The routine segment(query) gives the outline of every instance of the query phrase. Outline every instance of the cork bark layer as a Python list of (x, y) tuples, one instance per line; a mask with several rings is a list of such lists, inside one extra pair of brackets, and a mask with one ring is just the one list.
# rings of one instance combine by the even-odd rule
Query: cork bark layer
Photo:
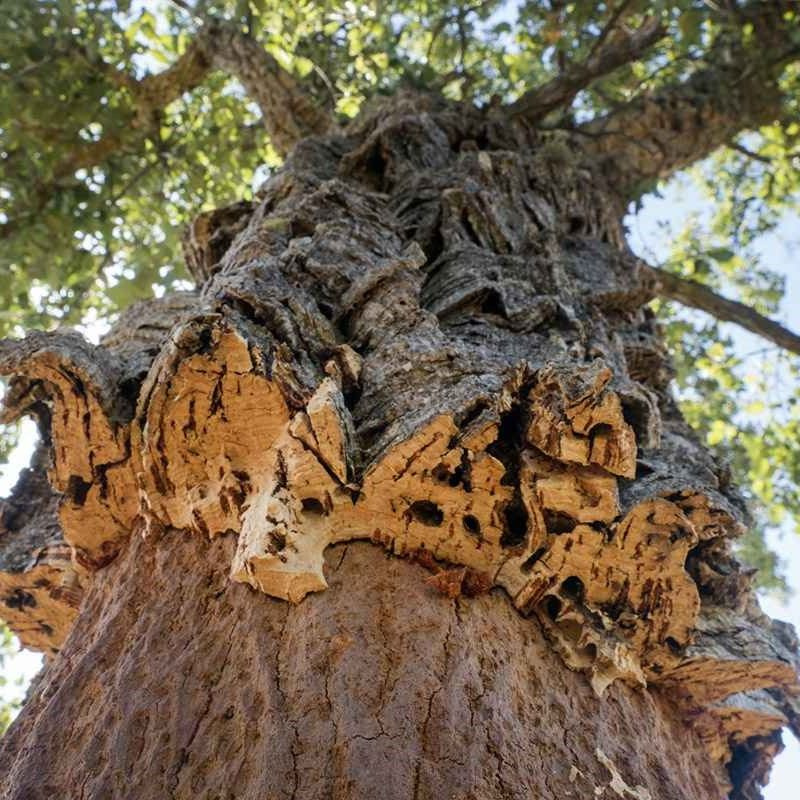
[(201, 215), (186, 236), (185, 256), (198, 290), (134, 307), (97, 348), (71, 333), (41, 334), (1, 345), (0, 369), (13, 377), (5, 416), (34, 413), (45, 433), (39, 460), (3, 508), (0, 559), (3, 614), (25, 642), (55, 654), (33, 698), (2, 747), (10, 797), (36, 797), (36, 774), (49, 791), (120, 797), (135, 783), (141, 796), (441, 797), (591, 796), (604, 787), (625, 798), (757, 797), (786, 723), (798, 728), (797, 642), (791, 629), (764, 617), (730, 545), (748, 524), (743, 504), (728, 475), (690, 431), (669, 395), (670, 366), (650, 309), (652, 276), (626, 248), (621, 227), (623, 204), (601, 155), (564, 136), (418, 96), (399, 97), (366, 113), (347, 130), (304, 140), (250, 202)]

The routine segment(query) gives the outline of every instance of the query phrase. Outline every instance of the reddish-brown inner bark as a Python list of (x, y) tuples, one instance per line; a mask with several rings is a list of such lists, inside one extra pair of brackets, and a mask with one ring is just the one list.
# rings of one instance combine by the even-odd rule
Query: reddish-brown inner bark
[(75, 626), (82, 634), (70, 639), (56, 662), (40, 679), (37, 692), (1, 745), (0, 769), (6, 776), (5, 799), (56, 798), (380, 798), (384, 800), (594, 797), (596, 792), (662, 800), (705, 800), (723, 794), (705, 754), (665, 698), (617, 683), (599, 700), (583, 675), (568, 670), (544, 639), (536, 622), (521, 617), (499, 591), (472, 599), (448, 599), (426, 584), (422, 567), (363, 542), (329, 548), (325, 562), (330, 588), (295, 607), (229, 581), (228, 568), (235, 544), (232, 536), (212, 541), (170, 531), (157, 543), (136, 538), (116, 562), (98, 575)]

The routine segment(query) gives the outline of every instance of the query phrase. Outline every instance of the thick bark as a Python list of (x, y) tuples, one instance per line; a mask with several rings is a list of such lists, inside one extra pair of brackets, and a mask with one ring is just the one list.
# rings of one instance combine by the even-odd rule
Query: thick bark
[[(0, 350), (2, 371), (16, 374), (8, 413), (39, 412), (53, 438), (50, 482), (63, 496), (59, 516), (86, 599), (65, 645), (54, 627), (47, 646), (61, 648), (4, 748), (10, 798), (46, 785), (47, 792), (91, 796), (315, 796), (494, 797), (589, 795), (603, 786), (629, 797), (718, 797), (755, 798), (786, 722), (797, 725), (796, 641), (789, 630), (763, 618), (729, 543), (747, 524), (741, 500), (726, 475), (689, 431), (668, 395), (669, 367), (647, 302), (653, 278), (623, 245), (620, 196), (592, 151), (565, 154), (548, 137), (472, 109), (399, 96), (336, 136), (306, 140), (250, 202), (201, 216), (186, 237), (186, 258), (202, 292), (138, 307), (95, 349), (70, 334), (35, 336)], [(38, 597), (25, 561), (2, 586)], [(37, 518), (19, 513), (7, 530), (36, 542)], [(298, 606), (279, 603), (226, 583), (222, 574)], [(368, 539), (396, 557), (383, 560), (368, 545), (342, 545)], [(19, 630), (36, 608), (16, 601)], [(555, 706), (572, 721), (540, 724)], [(420, 568), (397, 562), (399, 555), (420, 562), (432, 573), (426, 583)], [(543, 635), (565, 666), (544, 653)]]

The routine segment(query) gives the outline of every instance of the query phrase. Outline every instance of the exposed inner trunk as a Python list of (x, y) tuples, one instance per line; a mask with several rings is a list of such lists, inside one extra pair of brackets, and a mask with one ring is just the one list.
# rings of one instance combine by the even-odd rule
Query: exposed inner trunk
[(133, 540), (131, 549), (100, 574), (78, 621), (83, 635), (71, 639), (40, 683), (25, 716), (4, 741), (6, 754), (22, 741), (41, 755), (16, 760), (5, 773), (4, 797), (31, 800), (56, 797), (309, 798), (462, 798), (593, 797), (596, 790), (658, 800), (703, 800), (721, 795), (709, 763), (666, 699), (617, 684), (600, 700), (583, 677), (566, 669), (543, 638), (538, 627), (515, 612), (504, 596), (493, 593), (470, 600), (444, 598), (425, 583), (425, 569), (364, 542), (337, 546), (326, 553), (329, 589), (295, 606), (259, 594), (227, 578), (235, 537), (218, 537), (210, 544), (195, 536), (170, 531), (160, 543)]

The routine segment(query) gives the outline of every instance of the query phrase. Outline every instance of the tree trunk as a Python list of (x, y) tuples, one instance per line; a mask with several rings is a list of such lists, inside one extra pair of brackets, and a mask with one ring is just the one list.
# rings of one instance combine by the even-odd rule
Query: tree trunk
[(747, 520), (727, 475), (688, 430), (668, 394), (669, 367), (648, 302), (652, 277), (624, 247), (621, 201), (602, 156), (579, 150), (577, 140), (534, 131), (484, 112), (403, 95), (373, 110), (346, 132), (303, 141), (255, 200), (198, 217), (186, 239), (186, 259), (201, 291), (135, 307), (97, 349), (70, 333), (31, 336), (0, 351), (0, 367), (16, 375), (7, 399), (8, 414), (32, 412), (42, 421), (64, 541), (51, 521), (55, 498), (35, 468), (3, 509), (2, 586), (10, 621), (27, 641), (54, 653), (28, 704), (0, 747), (6, 797), (457, 798), (523, 797), (756, 798), (787, 722), (797, 725), (795, 640), (791, 631), (763, 617), (729, 545)]

